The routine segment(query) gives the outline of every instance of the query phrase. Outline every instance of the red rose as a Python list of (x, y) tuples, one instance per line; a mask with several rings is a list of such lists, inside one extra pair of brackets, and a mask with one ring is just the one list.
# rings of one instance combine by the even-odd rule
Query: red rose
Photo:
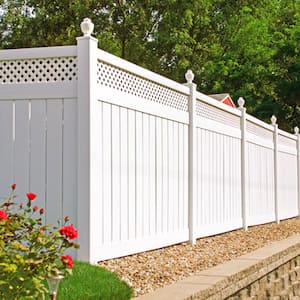
[(14, 190), (16, 189), (16, 183), (14, 183), (11, 185), (11, 189)]
[(8, 218), (8, 216), (6, 212), (2, 210), (0, 210), (0, 221), (3, 220), (7, 220)]
[(36, 194), (30, 192), (26, 194), (28, 199), (28, 200), (32, 201), (36, 198)]
[(73, 261), (71, 256), (67, 255), (62, 255), (61, 258), (62, 263), (68, 267), (71, 268), (73, 267)]
[(44, 214), (45, 211), (44, 208), (41, 208), (39, 212), (41, 215)]
[(34, 213), (35, 212), (39, 209), (38, 206), (34, 206), (33, 209)]
[(78, 231), (72, 226), (74, 225), (66, 225), (68, 226), (64, 226), (59, 230), (60, 234), (65, 236), (71, 240), (77, 238), (78, 236)]

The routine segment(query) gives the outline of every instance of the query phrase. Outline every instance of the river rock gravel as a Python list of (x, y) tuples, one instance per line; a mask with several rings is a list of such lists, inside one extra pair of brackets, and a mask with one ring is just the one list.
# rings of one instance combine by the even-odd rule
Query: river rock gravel
[(294, 218), (282, 221), (279, 224), (273, 223), (249, 227), (247, 232), (241, 229), (209, 237), (198, 239), (196, 245), (192, 245), (188, 243), (181, 243), (176, 245), (119, 258), (99, 262), (99, 265), (116, 273), (134, 289), (135, 297), (144, 294), (189, 276), (194, 275), (203, 270), (224, 262), (233, 259), (262, 247), (274, 241), (284, 239), (294, 234), (300, 233), (300, 219)]

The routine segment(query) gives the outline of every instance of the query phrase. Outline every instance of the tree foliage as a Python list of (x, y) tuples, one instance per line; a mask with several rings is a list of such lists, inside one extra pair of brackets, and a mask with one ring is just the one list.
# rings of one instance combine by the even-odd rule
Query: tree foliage
[(242, 95), (246, 100), (248, 111), (268, 121), (272, 114), (276, 114), (282, 128), (289, 129), (300, 123), (299, 99), (300, 95), (299, 83), (300, 77), (299, 43), (300, 35), (300, 5), (298, 0), (263, 0), (259, 1), (247, 0), (167, 0), (163, 1), (151, 0), (71, 0), (67, 1), (55, 0), (0, 0), (0, 48), (12, 48), (74, 44), (76, 37), (81, 35), (79, 25), (83, 18), (87, 16), (91, 18), (95, 25), (94, 35), (98, 38), (100, 48), (180, 82), (184, 81), (184, 75), (187, 69), (192, 69), (195, 74), (195, 81), (198, 85), (198, 89), (206, 93), (230, 93), (234, 100)]

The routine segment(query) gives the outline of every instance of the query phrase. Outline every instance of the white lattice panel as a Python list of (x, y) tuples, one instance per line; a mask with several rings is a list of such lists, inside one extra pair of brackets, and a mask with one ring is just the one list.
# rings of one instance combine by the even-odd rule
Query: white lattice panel
[(279, 144), (285, 146), (289, 147), (296, 148), (296, 140), (291, 139), (287, 137), (283, 136), (279, 134), (278, 136), (278, 140)]
[(178, 92), (130, 73), (100, 61), (98, 61), (97, 68), (98, 68), (97, 75), (97, 83), (100, 85), (106, 86), (123, 92), (129, 94), (148, 100), (172, 107), (179, 110), (186, 111), (188, 110), (188, 100), (187, 96)]
[(229, 126), (240, 129), (240, 118), (237, 116), (229, 113), (211, 105), (205, 103), (201, 101), (197, 101), (196, 104), (196, 113), (197, 115), (211, 120), (216, 121), (225, 125)]
[(262, 127), (252, 122), (248, 121), (247, 120), (246, 127), (247, 132), (248, 132), (259, 137), (269, 140), (272, 140), (273, 138), (273, 132)]
[(0, 84), (34, 83), (37, 82), (55, 82), (72, 81), (77, 79), (77, 59), (74, 57), (59, 57), (57, 58), (52, 58), (13, 60), (8, 60), (0, 61)]

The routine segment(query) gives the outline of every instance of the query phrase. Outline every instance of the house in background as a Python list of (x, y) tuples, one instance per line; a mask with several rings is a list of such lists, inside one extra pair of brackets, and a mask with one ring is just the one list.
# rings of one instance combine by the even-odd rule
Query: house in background
[(227, 93), (223, 93), (225, 94), (214, 94), (208, 95), (211, 97), (225, 104), (230, 106), (231, 107), (236, 108), (236, 106), (233, 101), (229, 94)]

